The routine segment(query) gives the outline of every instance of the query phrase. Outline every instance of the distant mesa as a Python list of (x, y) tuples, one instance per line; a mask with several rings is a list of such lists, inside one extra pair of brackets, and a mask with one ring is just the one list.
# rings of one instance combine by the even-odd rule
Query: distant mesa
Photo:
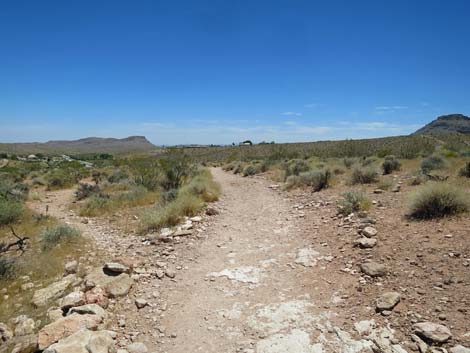
[(55, 140), (42, 143), (35, 142), (31, 143), (0, 143), (0, 151), (22, 154), (35, 153), (66, 153), (70, 154), (89, 153), (117, 153), (142, 152), (152, 150), (157, 147), (149, 142), (145, 136), (131, 136), (122, 139), (112, 138), (105, 138), (91, 137), (75, 140)]
[(470, 117), (466, 116), (462, 114), (452, 114), (439, 117), (430, 123), (419, 129), (412, 134), (424, 134), (428, 135), (439, 134), (470, 134)]

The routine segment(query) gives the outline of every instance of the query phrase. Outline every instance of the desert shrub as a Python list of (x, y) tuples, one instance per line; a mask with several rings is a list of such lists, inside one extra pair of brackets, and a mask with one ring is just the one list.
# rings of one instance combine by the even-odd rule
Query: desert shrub
[(440, 156), (436, 155), (431, 155), (423, 160), (421, 164), (421, 169), (423, 173), (429, 173), (430, 171), (437, 170), (445, 168), (446, 164), (444, 159)]
[(111, 201), (109, 196), (104, 194), (95, 194), (90, 197), (82, 207), (80, 210), (80, 216), (96, 216), (104, 211), (109, 209)]
[(162, 200), (164, 203), (168, 203), (176, 199), (178, 195), (179, 190), (177, 189), (171, 189), (164, 192), (163, 192), (162, 196)]
[(300, 174), (301, 183), (312, 187), (315, 192), (319, 191), (326, 188), (330, 186), (330, 182), (332, 177), (330, 170), (326, 170), (316, 171), (305, 172)]
[(369, 166), (375, 163), (376, 161), (377, 160), (373, 157), (369, 157), (371, 158), (367, 158), (363, 159), (362, 164), (361, 162), (362, 166)]
[(231, 162), (229, 163), (224, 165), (222, 168), (224, 171), (233, 171), (235, 168), (237, 164), (236, 162)]
[(300, 186), (304, 185), (301, 176), (293, 175), (291, 175), (286, 178), (286, 179), (284, 187), (287, 190), (289, 190), (300, 187)]
[(251, 176), (257, 174), (261, 172), (261, 165), (250, 164), (243, 169), (243, 176)]
[(0, 198), (6, 199), (11, 201), (22, 202), (28, 198), (29, 188), (26, 184), (21, 184), (15, 183), (7, 179), (0, 181)]
[(459, 170), (459, 174), (460, 176), (470, 178), (470, 162), (467, 162), (464, 167), (463, 167)]
[(396, 159), (392, 156), (387, 156), (382, 164), (383, 174), (386, 175), (390, 174), (394, 171), (396, 171), (400, 170), (401, 166), (401, 163)]
[(417, 174), (412, 177), (409, 182), (409, 185), (414, 186), (420, 185), (426, 182), (426, 178), (421, 174)]
[(161, 183), (164, 190), (177, 189), (191, 176), (194, 174), (195, 170), (194, 166), (190, 162), (189, 158), (182, 154), (176, 154), (170, 158), (161, 159), (159, 163), (163, 173), (163, 179)]
[(348, 215), (354, 212), (362, 211), (367, 210), (370, 206), (370, 201), (363, 193), (351, 191), (352, 192), (347, 192), (343, 194), (343, 199), (338, 202), (337, 207), (338, 213), (344, 215)]
[(286, 175), (288, 176), (293, 175), (298, 176), (301, 172), (305, 172), (309, 170), (310, 169), (309, 165), (307, 161), (302, 159), (293, 159), (284, 164), (284, 167), (286, 171)]
[(160, 170), (158, 161), (149, 158), (135, 159), (130, 161), (129, 165), (131, 169), (134, 181), (136, 184), (141, 185), (150, 191), (155, 191), (159, 188), (162, 177), (162, 174)]
[(76, 179), (73, 175), (62, 170), (55, 170), (46, 176), (47, 187), (49, 190), (53, 190), (71, 187), (75, 184), (77, 180)]
[(352, 166), (355, 162), (355, 160), (351, 158), (344, 158), (343, 161), (344, 166), (349, 169), (349, 168), (353, 167)]
[(114, 171), (113, 172), (107, 179), (109, 183), (118, 183), (124, 180), (125, 180), (129, 179), (129, 175), (124, 171), (120, 169), (118, 169)]
[(96, 183), (95, 185), (84, 183), (80, 183), (75, 193), (76, 199), (78, 200), (82, 200), (92, 195), (100, 192), (100, 188)]
[(45, 181), (43, 177), (36, 177), (32, 179), (31, 182), (33, 186), (42, 186), (46, 185), (46, 179)]
[(427, 219), (440, 218), (468, 211), (469, 207), (469, 196), (462, 190), (448, 184), (440, 183), (431, 183), (421, 187), (411, 196), (410, 201), (409, 214), (412, 218), (421, 219)]
[(80, 232), (76, 229), (64, 224), (63, 224), (44, 230), (41, 235), (41, 240), (42, 244), (41, 247), (43, 251), (48, 251), (60, 244), (72, 241), (80, 236)]
[(351, 178), (351, 182), (353, 185), (356, 184), (368, 184), (373, 183), (378, 181), (379, 174), (378, 173), (374, 168), (355, 168), (352, 173)]
[(20, 202), (4, 198), (0, 198), (0, 226), (10, 224), (15, 222), (19, 220), (23, 212), (23, 204)]
[(234, 167), (233, 169), (233, 173), (236, 174), (238, 174), (242, 172), (244, 168), (242, 164), (241, 163), (237, 163)]
[(338, 167), (333, 169), (333, 174), (337, 175), (341, 175), (345, 173), (345, 170), (341, 168)]
[(0, 258), (0, 280), (10, 279), (14, 277), (15, 277), (16, 268), (16, 264), (14, 260), (5, 258)]

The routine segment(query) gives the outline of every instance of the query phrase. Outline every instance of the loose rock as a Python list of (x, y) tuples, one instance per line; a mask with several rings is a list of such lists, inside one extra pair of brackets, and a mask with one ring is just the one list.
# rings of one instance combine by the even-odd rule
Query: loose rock
[(383, 264), (379, 264), (375, 262), (368, 262), (361, 264), (360, 268), (363, 273), (372, 277), (377, 277), (384, 276), (387, 272), (385, 267)]
[(386, 293), (385, 293), (377, 300), (376, 307), (378, 311), (391, 310), (400, 302), (401, 298), (401, 297), (400, 293), (396, 292), (388, 292)]
[(443, 343), (449, 340), (452, 335), (450, 331), (447, 327), (443, 325), (430, 322), (422, 322), (414, 325), (413, 328), (416, 333), (422, 337), (436, 343)]

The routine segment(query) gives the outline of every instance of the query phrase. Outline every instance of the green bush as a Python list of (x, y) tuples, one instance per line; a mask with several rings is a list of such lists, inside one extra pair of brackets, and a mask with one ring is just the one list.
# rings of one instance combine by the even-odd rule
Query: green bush
[(382, 164), (383, 174), (386, 175), (390, 174), (394, 171), (396, 171), (400, 170), (401, 166), (401, 163), (396, 159), (392, 156), (387, 156)]
[(0, 280), (10, 279), (14, 277), (15, 277), (16, 269), (16, 264), (14, 260), (12, 259), (0, 258)]
[(352, 192), (347, 192), (343, 194), (343, 199), (338, 202), (337, 207), (338, 213), (344, 215), (348, 215), (354, 212), (363, 211), (368, 209), (371, 204), (369, 199), (362, 193), (351, 191)]
[(127, 173), (120, 169), (117, 169), (107, 178), (108, 182), (113, 183), (118, 183), (124, 180), (125, 180), (129, 179), (129, 175)]
[(18, 221), (23, 213), (23, 204), (17, 201), (13, 201), (8, 199), (0, 198), (0, 225), (7, 225)]
[(351, 178), (351, 182), (353, 185), (356, 184), (368, 184), (373, 183), (378, 181), (379, 174), (378, 173), (374, 168), (355, 168), (352, 173)]
[(470, 178), (470, 162), (467, 162), (466, 165), (459, 170), (459, 174), (460, 176)]
[(423, 160), (421, 164), (421, 169), (424, 174), (428, 173), (434, 170), (444, 169), (446, 165), (445, 160), (441, 157), (437, 155), (431, 155)]
[(427, 219), (440, 218), (468, 211), (470, 196), (468, 195), (462, 190), (448, 184), (442, 183), (431, 183), (421, 187), (411, 196), (410, 201), (409, 214), (412, 218), (421, 219)]
[(72, 241), (80, 236), (80, 232), (76, 229), (64, 224), (63, 224), (44, 230), (41, 235), (41, 240), (42, 244), (41, 247), (43, 251), (48, 251), (60, 244)]
[(179, 193), (183, 195), (186, 194), (190, 194), (196, 196), (200, 198), (205, 202), (212, 202), (217, 201), (219, 197), (221, 192), (221, 188), (219, 184), (213, 180), (213, 177), (208, 170), (202, 172), (191, 180), (189, 184), (184, 186), (180, 189)]

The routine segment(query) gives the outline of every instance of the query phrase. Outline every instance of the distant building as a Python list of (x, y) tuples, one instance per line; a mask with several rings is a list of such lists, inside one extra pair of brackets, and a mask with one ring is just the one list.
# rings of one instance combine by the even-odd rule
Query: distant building
[(242, 142), (238, 145), (243, 146), (251, 146), (253, 145), (252, 141), (248, 140)]

